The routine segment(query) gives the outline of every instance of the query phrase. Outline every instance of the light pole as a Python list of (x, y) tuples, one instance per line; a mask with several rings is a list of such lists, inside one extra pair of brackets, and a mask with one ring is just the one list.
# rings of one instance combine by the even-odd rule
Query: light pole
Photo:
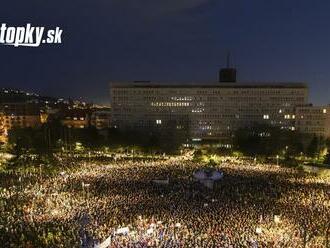
[(276, 161), (278, 167), (279, 164), (279, 155), (276, 155)]
[(39, 171), (40, 177), (42, 180), (42, 164), (39, 165)]

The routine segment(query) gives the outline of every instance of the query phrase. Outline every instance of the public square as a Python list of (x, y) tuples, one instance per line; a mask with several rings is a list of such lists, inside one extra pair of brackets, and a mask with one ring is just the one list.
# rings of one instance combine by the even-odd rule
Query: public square
[(3, 247), (96, 247), (107, 239), (111, 243), (109, 247), (326, 247), (329, 237), (330, 209), (330, 179), (325, 175), (318, 175), (293, 168), (281, 167), (275, 164), (262, 164), (251, 159), (240, 159), (232, 157), (223, 157), (214, 167), (223, 172), (224, 176), (222, 180), (215, 183), (213, 190), (206, 188), (193, 178), (193, 172), (208, 165), (201, 162), (194, 162), (191, 155), (170, 157), (133, 157), (124, 155), (99, 159), (93, 158), (80, 159), (76, 158), (61, 159), (62, 167), (54, 171), (46, 170), (40, 167), (20, 170), (3, 171), (0, 176), (0, 211), (0, 241)]

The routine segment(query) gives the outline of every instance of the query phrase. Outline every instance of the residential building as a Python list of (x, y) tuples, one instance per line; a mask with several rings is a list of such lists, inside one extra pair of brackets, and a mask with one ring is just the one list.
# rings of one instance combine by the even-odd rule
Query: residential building
[(22, 128), (33, 127), (37, 127), (41, 126), (40, 107), (38, 104), (21, 102), (16, 103), (10, 102), (12, 103), (0, 103), (0, 112), (1, 114), (0, 119), (1, 137), (1, 141), (5, 141), (7, 138), (8, 131), (16, 127)]
[(69, 128), (86, 128), (90, 126), (90, 111), (86, 109), (70, 109), (68, 110), (67, 110), (62, 113), (61, 120), (62, 125), (63, 125)]
[(29, 127), (37, 127), (41, 125), (40, 110), (39, 106), (38, 104), (28, 103), (5, 103), (0, 105), (0, 111), (2, 112), (4, 120), (4, 127), (7, 131), (8, 130), (14, 127), (22, 127), (20, 128)]

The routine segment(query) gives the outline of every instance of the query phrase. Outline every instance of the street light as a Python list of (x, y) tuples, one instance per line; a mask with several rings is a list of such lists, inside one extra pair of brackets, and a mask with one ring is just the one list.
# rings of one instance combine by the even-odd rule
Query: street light
[(39, 165), (39, 171), (40, 177), (42, 180), (42, 166), (44, 165), (40, 164)]
[(279, 155), (276, 155), (277, 167), (279, 164)]

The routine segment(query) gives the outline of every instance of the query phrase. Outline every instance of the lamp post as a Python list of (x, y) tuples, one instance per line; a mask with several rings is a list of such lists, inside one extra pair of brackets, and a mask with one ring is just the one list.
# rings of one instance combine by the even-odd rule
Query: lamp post
[(39, 167), (39, 173), (41, 180), (42, 178), (42, 164), (40, 164)]
[(276, 155), (276, 161), (278, 167), (279, 164), (279, 155)]

